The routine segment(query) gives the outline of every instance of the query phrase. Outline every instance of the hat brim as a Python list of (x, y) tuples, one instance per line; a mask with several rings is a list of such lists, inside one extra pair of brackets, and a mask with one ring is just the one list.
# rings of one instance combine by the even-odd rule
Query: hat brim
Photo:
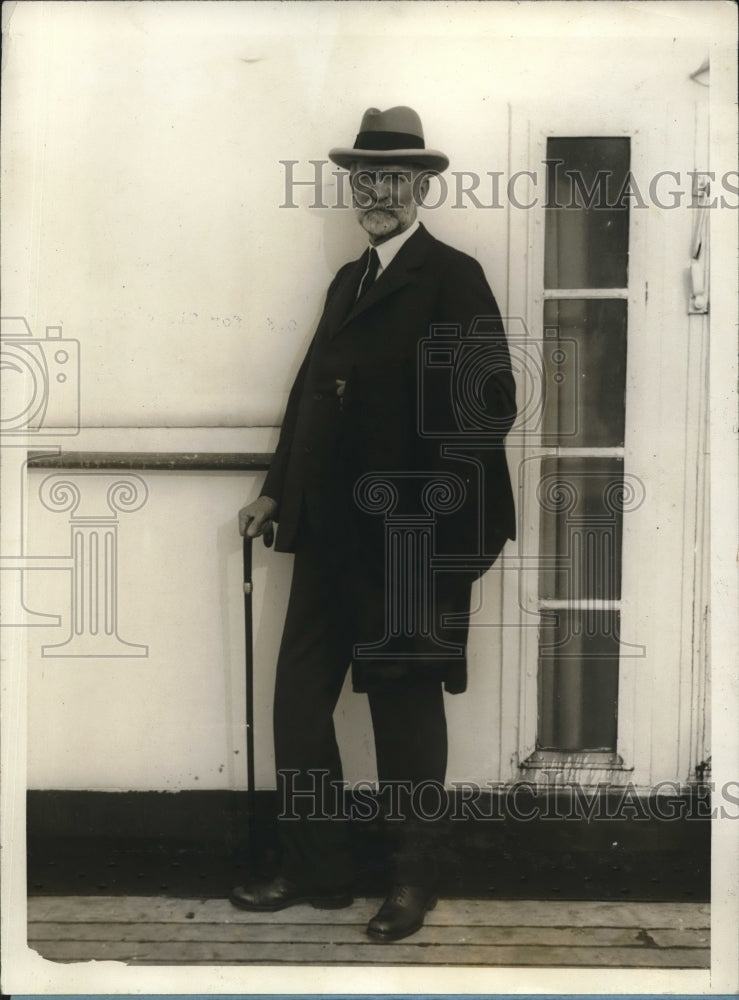
[(359, 160), (382, 161), (397, 163), (405, 162), (417, 164), (434, 173), (441, 174), (449, 165), (449, 160), (447, 156), (438, 150), (426, 149), (409, 149), (375, 150), (339, 147), (331, 149), (328, 154), (330, 160), (334, 163), (343, 168), (349, 169), (353, 163)]

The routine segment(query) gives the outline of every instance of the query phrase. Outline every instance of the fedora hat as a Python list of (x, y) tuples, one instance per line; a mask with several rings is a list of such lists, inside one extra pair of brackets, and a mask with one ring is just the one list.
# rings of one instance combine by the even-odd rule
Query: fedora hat
[(337, 147), (329, 151), (329, 159), (340, 167), (349, 168), (353, 162), (362, 159), (380, 161), (416, 163), (435, 173), (441, 173), (449, 166), (448, 157), (440, 151), (425, 148), (422, 124), (419, 115), (409, 107), (399, 106), (383, 111), (370, 107), (364, 114), (353, 148)]

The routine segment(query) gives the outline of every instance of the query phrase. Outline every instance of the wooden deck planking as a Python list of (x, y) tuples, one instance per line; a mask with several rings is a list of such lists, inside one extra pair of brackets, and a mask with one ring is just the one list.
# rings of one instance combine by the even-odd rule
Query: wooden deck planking
[(186, 964), (192, 960), (218, 964), (222, 961), (245, 964), (376, 965), (551, 966), (705, 968), (709, 962), (709, 952), (704, 949), (549, 947), (532, 944), (528, 946), (438, 945), (357, 943), (353, 944), (312, 944), (294, 943), (268, 944), (193, 942), (142, 943), (134, 945), (128, 942), (85, 942), (82, 948), (78, 942), (44, 942), (32, 945), (43, 957), (55, 961), (117, 960), (133, 963), (152, 961)]
[[(382, 901), (378, 898), (357, 898), (352, 906), (339, 910), (318, 910), (309, 905), (300, 905), (273, 913), (252, 913), (236, 908), (225, 899), (189, 899), (162, 897), (38, 896), (29, 898), (29, 921), (67, 921), (72, 917), (80, 921), (145, 922), (188, 920), (212, 923), (272, 923), (284, 925), (288, 916), (291, 924), (332, 924), (365, 922), (375, 913)], [(600, 926), (684, 928), (708, 929), (710, 925), (710, 909), (707, 904), (689, 903), (642, 903), (442, 899), (426, 919), (427, 924), (456, 924), (498, 926)]]
[(277, 913), (257, 914), (236, 909), (225, 900), (193, 900), (158, 897), (34, 897), (29, 900), (29, 945), (46, 959), (61, 962), (108, 960), (150, 965), (196, 964), (211, 965), (417, 965), (708, 968), (710, 964), (709, 937), (709, 907), (703, 904), (442, 900), (428, 916), (424, 927), (410, 939), (394, 944), (376, 944), (365, 936), (366, 921), (378, 910), (378, 899), (358, 899), (352, 907), (337, 911), (317, 910), (310, 906), (298, 906)]
[[(558, 947), (582, 946), (631, 947), (707, 947), (707, 931), (698, 936), (694, 930), (652, 930), (648, 932), (641, 928), (574, 927), (534, 928), (524, 926), (508, 927), (425, 925), (413, 938), (413, 945), (529, 945), (534, 937), (539, 945)], [(281, 943), (285, 938), (285, 925), (250, 923), (233, 924), (153, 923), (138, 924), (56, 923), (39, 922), (33, 924), (33, 940), (50, 942), (149, 942)], [(321, 924), (290, 925), (290, 938), (293, 943), (316, 943), (355, 944), (363, 939), (365, 923), (335, 925)]]

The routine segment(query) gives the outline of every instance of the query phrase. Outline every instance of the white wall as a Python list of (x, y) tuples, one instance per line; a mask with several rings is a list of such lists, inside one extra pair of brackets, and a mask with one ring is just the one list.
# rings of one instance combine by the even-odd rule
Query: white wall
[[(5, 136), (18, 139), (19, 152), (6, 167), (15, 207), (6, 224), (5, 305), (28, 317), (35, 331), (55, 322), (81, 341), (83, 422), (88, 426), (246, 426), (277, 423), (292, 370), (308, 339), (331, 275), (363, 242), (348, 212), (284, 208), (284, 159), (306, 160), (325, 157), (330, 146), (352, 142), (365, 106), (409, 103), (423, 114), (428, 143), (449, 150), (452, 170), (507, 170), (509, 102), (575, 102), (585, 110), (695, 96), (688, 77), (708, 53), (690, 4), (666, 5), (664, 16), (646, 11), (638, 40), (618, 26), (619, 10), (567, 7), (558, 38), (543, 34), (537, 11), (470, 5), (470, 12), (425, 6), (328, 5), (103, 3), (19, 4), (10, 18), (5, 76), (6, 104)], [(495, 291), (506, 297), (506, 212), (455, 210), (449, 203), (426, 219), (435, 233), (480, 257)], [(577, 37), (594, 21), (608, 38)], [(515, 31), (534, 36), (510, 39)]]
[[(547, 103), (589, 116), (637, 109), (663, 123), (667, 96), (677, 118), (664, 126), (679, 147), (682, 122), (706, 96), (689, 77), (709, 53), (713, 24), (696, 4), (563, 5), (555, 19), (512, 4), (18, 4), (7, 29), (3, 139), (14, 151), (5, 161), (4, 266), (4, 314), (25, 315), (38, 335), (55, 322), (80, 341), (82, 430), (73, 447), (178, 450), (258, 450), (273, 443), (289, 384), (319, 313), (326, 285), (339, 265), (363, 247), (349, 211), (311, 209), (308, 188), (294, 195), (300, 208), (284, 209), (284, 159), (300, 159), (301, 176), (334, 145), (351, 145), (364, 107), (408, 103), (423, 115), (427, 144), (449, 151), (452, 171), (509, 170), (511, 108)], [(29, 784), (41, 788), (226, 788), (243, 786), (243, 682), (239, 545), (234, 512), (259, 486), (252, 475), (144, 473), (150, 496), (141, 511), (120, 517), (120, 634), (149, 646), (148, 658), (79, 661), (42, 658), (38, 653), (50, 629), (29, 629)], [(502, 700), (499, 647), (479, 631), (471, 642), (470, 694), (449, 701), (452, 736), (449, 779), (485, 780), (510, 771), (496, 727)], [(452, 200), (423, 218), (434, 234), (478, 256), (505, 311), (511, 282), (526, 262), (509, 254), (518, 209), (454, 209)], [(286, 598), (290, 558), (264, 554), (257, 545), (258, 777), (262, 787), (271, 784), (270, 682)], [(339, 724), (351, 779), (372, 772), (371, 742), (364, 699), (346, 695)], [(30, 542), (38, 554), (69, 551), (67, 522), (32, 499), (29, 510)], [(32, 575), (30, 605), (64, 615), (67, 594), (61, 573)], [(660, 247), (668, 295), (681, 296), (685, 249)], [(500, 606), (499, 577), (493, 573), (485, 600)]]

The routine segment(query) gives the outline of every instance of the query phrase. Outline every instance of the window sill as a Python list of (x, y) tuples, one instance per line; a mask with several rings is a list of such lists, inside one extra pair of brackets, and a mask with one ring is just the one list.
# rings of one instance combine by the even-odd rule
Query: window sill
[(619, 753), (612, 751), (569, 751), (537, 750), (519, 764), (519, 770), (534, 775), (538, 772), (554, 773), (560, 781), (576, 780), (581, 783), (596, 783), (600, 781), (607, 782), (617, 773), (633, 773), (633, 767), (626, 764)]

